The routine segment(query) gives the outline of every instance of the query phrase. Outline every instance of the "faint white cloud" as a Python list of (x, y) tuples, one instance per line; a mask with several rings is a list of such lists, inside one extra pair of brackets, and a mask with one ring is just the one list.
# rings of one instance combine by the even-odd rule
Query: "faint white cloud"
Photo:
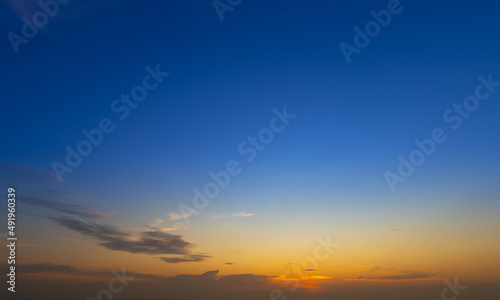
[(231, 215), (233, 217), (248, 217), (253, 216), (253, 213), (240, 212), (236, 212)]
[(237, 217), (250, 217), (254, 215), (253, 213), (243, 212), (236, 212), (229, 215), (227, 214), (222, 214), (213, 216), (213, 218), (220, 218)]
[(157, 218), (153, 224), (150, 226), (157, 226), (161, 224), (161, 222), (162, 224), (164, 220), (160, 218)]
[(170, 227), (161, 227), (160, 225), (166, 221), (160, 218), (157, 218), (151, 225), (147, 225), (146, 227), (153, 230), (164, 232), (168, 231), (172, 231), (182, 229), (187, 229), (188, 227), (182, 222), (176, 222)]
[(174, 212), (171, 212), (169, 215), (170, 220), (172, 221), (176, 221), (186, 219), (192, 216), (194, 214), (191, 212), (189, 212), (183, 215), (178, 214)]
[(366, 265), (362, 266), (354, 266), (354, 268), (360, 269), (363, 273), (367, 273), (370, 275), (364, 275), (356, 276), (344, 279), (345, 280), (354, 281), (352, 280), (375, 281), (399, 281), (422, 280), (435, 280), (437, 275), (435, 274), (431, 274), (415, 271), (400, 271), (394, 268), (376, 265)]

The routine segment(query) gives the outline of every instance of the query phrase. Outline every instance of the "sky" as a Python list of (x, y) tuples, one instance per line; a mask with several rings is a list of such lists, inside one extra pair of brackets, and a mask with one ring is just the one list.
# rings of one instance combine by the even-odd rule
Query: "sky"
[[(1, 125), (0, 186), (4, 200), (0, 204), (1, 242), (7, 244), (8, 188), (16, 190), (16, 293), (9, 291), (6, 279), (0, 284), (2, 299), (267, 299), (274, 300), (297, 299), (483, 299), (500, 293), (500, 231), (499, 174), (500, 45), (498, 38), (500, 4), (495, 1), (365, 1), (325, 0), (309, 1), (185, 0), (181, 1), (3, 0), (0, 5)], [(0, 269), (9, 273), (9, 247), (0, 247)]]

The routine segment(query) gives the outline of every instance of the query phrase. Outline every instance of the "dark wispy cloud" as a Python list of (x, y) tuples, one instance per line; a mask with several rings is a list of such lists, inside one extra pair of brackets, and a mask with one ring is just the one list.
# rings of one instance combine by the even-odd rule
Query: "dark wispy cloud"
[(268, 289), (272, 287), (272, 283), (271, 280), (276, 277), (271, 276), (248, 274), (233, 274), (221, 276), (218, 276), (219, 270), (212, 270), (199, 275), (178, 275), (174, 277), (167, 278), (167, 285), (173, 284), (171, 285), (178, 287), (196, 287), (197, 289), (216, 290), (240, 290), (244, 289), (249, 290)]
[(168, 263), (191, 262), (202, 261), (210, 256), (191, 252), (194, 245), (184, 240), (182, 236), (168, 233), (162, 228), (150, 228), (146, 231), (136, 233), (130, 232), (105, 222), (114, 212), (103, 212), (88, 206), (46, 199), (58, 198), (53, 196), (61, 195), (56, 177), (52, 172), (41, 170), (35, 170), (28, 167), (11, 164), (0, 164), (0, 182), (5, 183), (15, 184), (23, 187), (23, 191), (32, 191), (18, 199), (19, 203), (29, 205), (32, 209), (29, 213), (52, 220), (64, 227), (94, 239), (98, 241), (98, 245), (110, 250), (157, 255), (164, 255), (161, 260)]
[(16, 267), (19, 272), (24, 274), (35, 273), (73, 273), (77, 271), (74, 267), (67, 265), (59, 265), (48, 262), (43, 262), (45, 263), (33, 264), (27, 264), (25, 265), (21, 264), (17, 266)]
[(42, 200), (31, 198), (24, 198), (21, 202), (36, 208), (39, 215), (50, 219), (62, 226), (84, 235), (92, 238), (98, 241), (98, 245), (110, 250), (157, 255), (170, 255), (167, 257), (160, 257), (162, 261), (170, 263), (189, 262), (193, 262), (202, 261), (211, 256), (192, 253), (193, 244), (184, 240), (182, 236), (173, 234), (158, 230), (150, 230), (137, 233), (130, 232), (118, 227), (105, 222), (108, 216), (107, 214), (85, 206), (54, 201)]
[[(276, 298), (283, 299), (314, 299), (319, 300), (342, 299), (402, 299), (411, 300), (434, 299), (443, 287), (440, 281), (404, 285), (392, 284), (371, 284), (359, 281), (355, 284), (348, 284), (326, 283), (319, 289), (306, 289), (307, 281), (302, 279), (300, 288), (292, 292), (290, 282), (287, 283), (278, 277), (250, 274), (238, 274), (220, 275), (218, 270), (212, 270), (202, 274), (186, 275), (179, 275), (172, 277), (155, 274), (145, 274), (122, 268), (114, 268), (117, 272), (107, 269), (89, 270), (76, 268), (71, 266), (48, 263), (25, 265), (19, 263), (16, 267), (16, 273), (30, 275), (23, 277), (23, 283), (31, 288), (19, 289), (16, 293), (23, 299), (71, 299), (96, 298), (96, 293), (106, 287), (110, 279), (115, 277), (116, 273), (123, 274), (132, 281), (127, 280), (130, 284), (125, 291), (127, 299), (148, 299), (147, 295), (152, 295), (158, 299), (197, 299), (201, 300), (220, 299), (234, 299), (247, 300)], [(474, 294), (471, 299), (487, 299), (498, 290), (498, 283), (487, 283), (479, 286), (475, 290), (480, 294)], [(79, 278), (78, 284), (68, 284), (68, 280), (63, 278)], [(0, 262), (0, 270), (8, 269), (6, 262)], [(272, 292), (276, 289), (282, 290), (281, 298), (275, 296), (280, 295)], [(47, 274), (67, 274), (72, 276), (47, 276)]]
[(188, 255), (179, 257), (159, 257), (157, 258), (165, 262), (170, 263), (190, 262), (197, 262), (204, 261), (205, 259), (211, 257), (206, 255), (200, 254), (190, 254), (192, 255)]
[(180, 254), (184, 255), (188, 254), (188, 249), (192, 244), (183, 240), (181, 236), (155, 231), (147, 231), (136, 234), (126, 232), (115, 226), (85, 220), (81, 220), (64, 216), (66, 217), (53, 218), (56, 222), (65, 227), (85, 235), (96, 239), (100, 241), (99, 245), (111, 250), (122, 251), (133, 253), (158, 254)]
[(43, 170), (36, 170), (29, 167), (10, 163), (6, 164), (0, 164), (0, 182), (7, 181), (11, 183), (40, 184), (48, 184), (52, 185), (57, 183), (57, 177), (52, 172)]
[(18, 188), (23, 191), (24, 196), (28, 195), (40, 197), (55, 196), (61, 195), (60, 187), (56, 177), (51, 171), (33, 169), (29, 167), (10, 163), (6, 164), (0, 164), (0, 185), (4, 188), (11, 187)]
[(61, 202), (51, 201), (38, 199), (33, 197), (23, 197), (21, 201), (34, 207), (36, 207), (42, 211), (49, 214), (52, 213), (60, 213), (83, 217), (83, 218), (100, 219), (106, 219), (115, 212), (102, 212), (87, 206)]
[[(201, 291), (214, 292), (228, 290), (267, 290), (273, 287), (279, 287), (271, 281), (276, 277), (271, 276), (248, 274), (239, 274), (219, 275), (219, 270), (211, 270), (198, 275), (196, 274), (182, 274), (171, 277), (153, 274), (140, 273), (124, 269), (120, 271), (124, 272), (129, 276), (138, 279), (147, 279), (151, 282), (160, 283), (164, 290), (171, 292), (177, 291), (180, 295), (190, 291)], [(16, 266), (20, 273), (27, 274), (65, 274), (86, 277), (91, 276), (110, 277), (110, 270), (92, 270), (78, 269), (72, 266), (56, 264), (49, 262), (34, 264), (20, 264)], [(5, 264), (0, 264), (0, 267), (5, 267)]]
[(245, 274), (231, 274), (229, 275), (223, 276), (219, 278), (218, 283), (222, 286), (229, 286), (235, 289), (257, 289), (268, 286), (270, 285), (269, 279), (275, 278), (263, 275)]
[[(30, 264), (20, 264), (16, 265), (16, 270), (21, 274), (63, 274), (87, 277), (91, 276), (108, 277), (111, 275), (110, 270), (92, 270), (78, 269), (74, 267), (69, 265), (65, 265), (57, 264), (50, 262), (42, 262), (44, 263)], [(117, 271), (123, 272), (129, 276), (140, 279), (163, 279), (168, 278), (160, 275), (132, 272), (123, 268)], [(0, 264), (0, 267), (8, 269), (7, 265), (3, 264), (4, 265)]]
[(429, 274), (421, 272), (409, 271), (397, 271), (396, 269), (383, 266), (373, 265), (368, 265), (364, 266), (356, 266), (356, 268), (360, 268), (372, 274), (363, 276), (355, 276), (344, 280), (354, 280), (377, 281), (394, 281), (415, 280), (436, 279), (437, 274)]
[(376, 277), (372, 277), (356, 276), (345, 280), (357, 280), (378, 281), (390, 281), (407, 280), (411, 280), (436, 279), (436, 274), (418, 273), (419, 272), (415, 273), (412, 273), (395, 275), (383, 276)]

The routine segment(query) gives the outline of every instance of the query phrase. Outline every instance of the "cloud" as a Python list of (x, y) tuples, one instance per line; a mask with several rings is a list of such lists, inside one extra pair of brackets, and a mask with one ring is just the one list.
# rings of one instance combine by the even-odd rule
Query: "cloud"
[(359, 268), (369, 273), (375, 273), (374, 275), (366, 276), (355, 276), (344, 280), (354, 280), (377, 281), (396, 281), (411, 280), (415, 280), (436, 279), (436, 274), (429, 274), (421, 272), (409, 271), (397, 271), (396, 269), (382, 266), (374, 265), (367, 265), (363, 266), (355, 266), (355, 268)]
[(171, 285), (177, 288), (188, 289), (203, 290), (209, 292), (213, 291), (232, 290), (269, 290), (272, 286), (271, 281), (274, 277), (270, 276), (249, 274), (233, 274), (221, 276), (218, 276), (219, 270), (212, 270), (199, 275), (178, 275), (174, 277), (167, 278), (167, 285)]
[(159, 257), (157, 258), (167, 263), (171, 263), (190, 262), (200, 262), (205, 260), (205, 258), (209, 258), (210, 256), (205, 255), (201, 254), (190, 254), (192, 255), (187, 255), (179, 257)]
[[(16, 272), (19, 272), (21, 274), (63, 274), (81, 276), (97, 276), (108, 277), (111, 275), (109, 270), (88, 270), (78, 269), (73, 266), (67, 265), (56, 264), (51, 262), (41, 262), (43, 263), (31, 264), (16, 264)], [(135, 272), (126, 271), (126, 274), (139, 278), (144, 279), (163, 279), (166, 277), (160, 275), (139, 273)], [(0, 264), (1, 269), (9, 269), (5, 263), (4, 265)], [(124, 271), (126, 270), (122, 269)]]
[(76, 271), (74, 267), (67, 265), (57, 265), (52, 263), (46, 262), (42, 263), (36, 264), (21, 265), (23, 264), (17, 266), (17, 270), (21, 273), (25, 274), (32, 273), (72, 273)]
[(431, 280), (436, 279), (436, 274), (418, 273), (417, 271), (416, 273), (412, 273), (393, 275), (388, 276), (372, 277), (357, 276), (346, 279), (344, 280), (355, 280), (376, 281), (394, 281), (415, 280)]
[[(197, 289), (223, 290), (228, 289), (250, 289), (254, 288), (261, 289), (268, 288), (270, 281), (275, 277), (271, 276), (248, 274), (232, 274), (220, 276), (218, 270), (213, 270), (207, 271), (199, 275), (182, 274), (170, 277), (152, 274), (139, 273), (127, 270), (126, 274), (134, 277), (146, 279), (154, 279), (161, 280), (163, 284), (167, 286), (167, 290), (182, 288)], [(15, 269), (24, 274), (44, 273), (65, 274), (70, 274), (84, 276), (109, 276), (110, 270), (82, 270), (69, 265), (60, 265), (49, 262), (34, 264), (18, 264)], [(0, 266), (6, 266), (1, 264)]]
[(396, 270), (396, 269), (388, 267), (376, 265), (365, 265), (363, 266), (355, 266), (355, 268), (357, 268), (361, 269), (365, 271), (374, 272), (383, 272), (381, 273), (387, 272), (391, 272)]
[(240, 217), (238, 218), (246, 217), (250, 217), (254, 215), (253, 213), (241, 212), (236, 212), (229, 215), (227, 214), (223, 214), (212, 216), (214, 218), (223, 218)]
[(170, 220), (173, 221), (183, 220), (189, 218), (194, 214), (195, 214), (194, 211), (187, 211), (189, 212), (183, 215), (178, 214), (174, 212), (171, 212), (169, 215)]
[(228, 275), (222, 277), (218, 279), (218, 284), (222, 286), (227, 286), (233, 289), (256, 289), (268, 286), (270, 282), (271, 277), (262, 275), (246, 274), (234, 274)]
[(0, 181), (8, 181), (12, 184), (19, 183), (25, 188), (29, 187), (31, 193), (19, 198), (19, 204), (28, 205), (33, 209), (27, 212), (34, 215), (52, 220), (61, 226), (96, 240), (100, 246), (110, 250), (155, 255), (176, 255), (180, 257), (168, 257), (168, 260), (179, 262), (189, 261), (196, 262), (211, 257), (204, 254), (195, 254), (191, 252), (194, 245), (184, 240), (182, 236), (166, 233), (169, 231), (184, 228), (182, 224), (177, 224), (173, 227), (162, 228), (158, 226), (164, 221), (158, 218), (147, 230), (138, 233), (130, 232), (106, 222), (115, 211), (100, 211), (89, 206), (74, 204), (52, 200), (44, 200), (50, 197), (61, 195), (56, 177), (53, 173), (41, 170), (33, 170), (28, 167), (11, 164), (0, 164)]
[[(98, 241), (98, 245), (107, 249), (132, 253), (138, 253), (154, 255), (180, 255), (176, 262), (189, 261), (200, 261), (211, 256), (190, 253), (194, 245), (186, 241), (179, 235), (170, 234), (160, 230), (150, 230), (137, 233), (130, 232), (118, 227), (103, 222), (106, 218), (106, 214), (100, 212), (83, 206), (58, 202), (25, 198), (21, 201), (45, 212), (43, 216), (54, 221), (64, 227), (94, 239)], [(168, 258), (173, 261), (175, 258)]]
[(395, 228), (394, 228), (389, 231), (391, 232), (396, 232), (400, 230), (401, 229)]
[(236, 212), (231, 215), (233, 217), (248, 217), (253, 216), (253, 213), (240, 212)]
[(9, 182), (10, 184), (21, 183), (25, 184), (48, 185), (56, 185), (58, 181), (54, 173), (48, 171), (31, 169), (27, 166), (23, 166), (15, 164), (0, 164), (0, 183)]
[(150, 226), (157, 226), (164, 222), (164, 220), (160, 218), (157, 218), (153, 224)]
[[(284, 292), (288, 291), (291, 283), (295, 286), (295, 282), (285, 282), (275, 276), (252, 274), (229, 274), (221, 275), (219, 270), (210, 270), (200, 274), (182, 274), (174, 276), (167, 276), (134, 272), (133, 270), (117, 267), (113, 269), (79, 269), (68, 265), (46, 262), (28, 265), (18, 264), (15, 269), (25, 275), (25, 283), (34, 288), (20, 290), (24, 299), (33, 299), (41, 297), (45, 299), (72, 299), (91, 292), (91, 296), (105, 287), (111, 278), (117, 273), (134, 278), (133, 285), (134, 287), (127, 291), (127, 296), (133, 299), (144, 299), (144, 295), (156, 295), (160, 298), (177, 299), (238, 299), (249, 300), (269, 297), (273, 290), (280, 289)], [(323, 287), (330, 277), (317, 275), (301, 281), (300, 290), (295, 291), (296, 294), (305, 293), (309, 291), (318, 291), (317, 286), (320, 282)], [(7, 264), (0, 263), (0, 269), (7, 269)], [(72, 282), (78, 282), (78, 284), (68, 284), (68, 279)], [(62, 276), (50, 276), (52, 275), (64, 275)]]
[(173, 231), (181, 229), (187, 229), (188, 227), (185, 223), (181, 222), (175, 222), (173, 226), (171, 227), (160, 227), (159, 225), (165, 222), (164, 221), (164, 220), (160, 218), (157, 218), (153, 224), (149, 225), (148, 225), (145, 227), (151, 230), (158, 231), (166, 232), (164, 231)]
[(85, 206), (67, 203), (61, 202), (43, 200), (30, 197), (22, 197), (22, 202), (38, 208), (45, 212), (52, 212), (67, 214), (81, 217), (85, 218), (96, 219), (106, 219), (117, 212), (111, 211), (103, 212), (94, 209), (88, 206)]
[(105, 224), (101, 224), (86, 220), (81, 220), (70, 217), (53, 218), (56, 222), (65, 227), (100, 241), (99, 245), (110, 250), (121, 251), (132, 253), (157, 254), (175, 254), (184, 255), (189, 254), (188, 248), (194, 246), (188, 242), (184, 241), (180, 235), (174, 235), (158, 231), (146, 231), (135, 234), (127, 232), (115, 226)]
[(52, 172), (44, 170), (38, 170), (32, 169), (27, 166), (23, 166), (14, 164), (0, 164), (0, 185), (4, 188), (11, 187), (18, 188), (16, 187), (22, 188), (24, 196), (57, 196), (61, 195), (60, 186), (56, 177)]
[(234, 263), (228, 262), (224, 264), (228, 265), (234, 265)]

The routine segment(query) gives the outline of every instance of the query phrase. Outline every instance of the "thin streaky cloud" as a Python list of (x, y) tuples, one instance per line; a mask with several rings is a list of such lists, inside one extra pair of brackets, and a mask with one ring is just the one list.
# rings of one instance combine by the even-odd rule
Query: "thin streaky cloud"
[[(41, 200), (30, 198), (24, 198), (23, 202), (39, 210), (43, 209), (45, 213), (40, 216), (52, 220), (63, 227), (92, 238), (97, 241), (99, 246), (103, 247), (110, 250), (154, 255), (179, 255), (181, 259), (176, 262), (187, 261), (201, 261), (211, 256), (196, 254), (192, 253), (191, 250), (195, 245), (184, 240), (182, 236), (168, 233), (163, 230), (154, 228), (137, 233), (130, 232), (116, 226), (105, 223), (105, 215), (95, 210), (75, 204), (70, 204), (53, 201)], [(155, 223), (159, 222), (157, 219)]]

